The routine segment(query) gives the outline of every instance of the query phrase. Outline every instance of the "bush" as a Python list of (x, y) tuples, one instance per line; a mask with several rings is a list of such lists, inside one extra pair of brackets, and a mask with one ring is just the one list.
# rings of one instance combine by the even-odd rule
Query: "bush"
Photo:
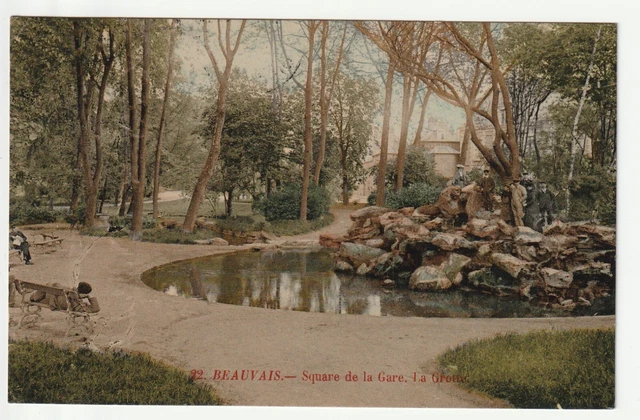
[(269, 223), (262, 220), (257, 220), (251, 216), (234, 216), (230, 217), (223, 217), (216, 219), (216, 226), (224, 230), (230, 230), (236, 232), (244, 232), (259, 231), (268, 229)]
[[(110, 216), (108, 221), (111, 227), (115, 228), (115, 230), (130, 229), (131, 227), (132, 217), (129, 215), (125, 216)], [(157, 223), (156, 219), (151, 216), (144, 215), (142, 221), (142, 229), (153, 229), (157, 227)]]
[[(268, 197), (255, 205), (254, 208), (262, 212), (268, 221), (279, 220), (294, 220), (300, 217), (299, 211), (301, 198), (301, 185), (289, 185), (274, 192)], [(307, 220), (317, 219), (322, 215), (328, 213), (330, 205), (330, 197), (326, 190), (322, 187), (311, 185), (309, 189), (307, 205)]]
[(218, 405), (222, 403), (209, 386), (194, 383), (187, 373), (161, 363), (141, 354), (129, 354), (125, 352), (98, 354), (82, 348), (75, 351), (61, 349), (50, 343), (28, 342), (9, 342), (8, 384), (8, 401), (14, 403), (78, 404), (181, 405)]
[(23, 201), (19, 201), (10, 206), (9, 214), (10, 224), (19, 225), (49, 223), (55, 222), (60, 217), (62, 217), (62, 213), (58, 211), (49, 209), (45, 207), (37, 207), (29, 204)]
[(570, 330), (566, 331), (538, 331), (523, 335), (512, 334), (502, 335), (492, 339), (476, 340), (446, 352), (438, 358), (439, 365), (445, 373), (467, 378), (461, 386), (483, 392), (495, 397), (505, 399), (518, 408), (556, 408), (557, 404), (564, 408), (588, 409), (613, 407), (615, 394), (615, 334), (613, 330)]
[(401, 189), (397, 192), (389, 191), (385, 193), (385, 206), (391, 208), (397, 209), (407, 207), (419, 207), (426, 204), (432, 204), (436, 202), (441, 192), (442, 188), (435, 186), (422, 183), (417, 183)]

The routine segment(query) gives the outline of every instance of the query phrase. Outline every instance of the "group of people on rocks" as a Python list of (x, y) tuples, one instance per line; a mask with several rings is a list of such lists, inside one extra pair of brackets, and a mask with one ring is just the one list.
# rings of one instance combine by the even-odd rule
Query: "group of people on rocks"
[[(545, 182), (537, 182), (532, 175), (525, 172), (522, 177), (516, 177), (504, 186), (501, 193), (501, 205), (500, 209), (502, 218), (506, 221), (512, 223), (516, 226), (526, 226), (539, 231), (554, 220), (557, 215), (557, 209), (555, 196), (549, 189)], [(491, 212), (494, 210), (494, 196), (496, 192), (496, 184), (488, 168), (484, 168), (482, 177), (476, 184), (476, 188), (482, 195), (484, 209)], [(463, 165), (458, 165), (456, 172), (451, 184), (463, 188), (469, 183)]]

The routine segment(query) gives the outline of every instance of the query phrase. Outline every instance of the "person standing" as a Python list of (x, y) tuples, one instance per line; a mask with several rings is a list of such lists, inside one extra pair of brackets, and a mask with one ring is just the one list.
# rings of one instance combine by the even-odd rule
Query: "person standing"
[(483, 198), (484, 204), (484, 208), (488, 211), (493, 211), (493, 197), (495, 190), (496, 185), (494, 179), (490, 175), (489, 169), (484, 169), (483, 176), (479, 182), (479, 186), (481, 190)]
[(456, 172), (453, 179), (452, 184), (454, 186), (458, 186), (462, 188), (466, 186), (467, 184), (467, 180), (463, 165), (459, 164), (458, 163)]
[(538, 201), (540, 209), (540, 213), (545, 225), (550, 224), (555, 217), (556, 209), (556, 204), (555, 197), (551, 191), (547, 189), (547, 184), (541, 181), (540, 186), (540, 190), (538, 193)]
[(516, 178), (510, 186), (511, 196), (511, 207), (513, 214), (514, 222), (515, 226), (524, 226), (523, 220), (524, 214), (524, 209), (526, 205), (527, 194), (526, 190), (520, 183), (520, 179)]

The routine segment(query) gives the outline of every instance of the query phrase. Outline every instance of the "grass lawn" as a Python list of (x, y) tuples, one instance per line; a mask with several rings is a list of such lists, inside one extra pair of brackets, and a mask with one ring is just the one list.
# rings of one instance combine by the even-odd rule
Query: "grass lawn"
[(210, 387), (194, 383), (186, 373), (153, 360), (145, 355), (133, 355), (125, 353), (113, 353), (97, 354), (85, 349), (80, 349), (74, 352), (59, 348), (50, 343), (38, 342), (9, 342), (8, 382), (8, 401), (12, 403), (102, 404), (159, 405), (220, 405), (221, 401), (213, 392)]
[(613, 330), (570, 330), (566, 331), (539, 331), (523, 335), (513, 334), (502, 335), (492, 339), (477, 340), (460, 346), (441, 355), (438, 360), (441, 371), (447, 374), (465, 377), (465, 381), (459, 384), (463, 387), (482, 392), (494, 397), (505, 399), (518, 408), (556, 408), (558, 404), (565, 409), (613, 408), (615, 398), (615, 334)]

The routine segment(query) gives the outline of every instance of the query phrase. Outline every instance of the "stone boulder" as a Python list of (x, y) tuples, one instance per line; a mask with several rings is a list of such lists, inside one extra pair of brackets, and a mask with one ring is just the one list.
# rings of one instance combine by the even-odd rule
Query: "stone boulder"
[(428, 216), (432, 217), (440, 215), (440, 209), (434, 204), (428, 204), (419, 207), (415, 209), (414, 214), (414, 216)]
[(567, 233), (568, 227), (568, 225), (558, 220), (554, 220), (554, 221), (543, 229), (543, 235), (563, 234)]
[(440, 211), (444, 217), (451, 218), (456, 216), (465, 212), (464, 206), (460, 203), (461, 191), (460, 187), (456, 186), (451, 186), (444, 189), (441, 193), (438, 200), (435, 205)]
[(370, 218), (379, 216), (390, 211), (390, 209), (382, 207), (376, 206), (368, 206), (370, 207), (365, 207), (361, 209), (357, 210), (350, 214), (351, 221), (363, 221)]
[(471, 258), (465, 256), (457, 253), (453, 253), (449, 255), (448, 260), (443, 263), (443, 270), (448, 278), (451, 280), (454, 285), (459, 285), (463, 278), (461, 271), (471, 260)]
[(611, 264), (603, 262), (598, 262), (594, 261), (587, 264), (576, 266), (569, 268), (569, 271), (574, 277), (578, 276), (591, 277), (603, 277), (612, 281), (614, 277), (611, 268)]
[(540, 243), (543, 239), (543, 235), (528, 227), (522, 226), (516, 228), (514, 238), (514, 242), (520, 245), (535, 244)]
[(228, 246), (229, 244), (230, 243), (226, 240), (222, 238), (217, 237), (211, 239), (210, 245), (217, 246)]
[(491, 256), (491, 260), (494, 265), (502, 270), (514, 278), (518, 278), (520, 274), (527, 270), (530, 267), (531, 263), (522, 260), (509, 254), (497, 253), (492, 253)]
[(324, 247), (329, 248), (335, 249), (339, 249), (341, 243), (347, 240), (345, 236), (328, 233), (324, 233), (319, 235), (319, 244)]
[(347, 262), (343, 260), (337, 260), (334, 266), (334, 270), (336, 271), (349, 272), (353, 272), (354, 270), (353, 266)]
[(566, 250), (575, 246), (578, 242), (578, 237), (561, 234), (552, 234), (550, 235), (543, 235), (543, 239), (538, 245), (539, 249), (551, 254), (557, 254), (561, 253)]
[(446, 290), (452, 287), (453, 283), (447, 276), (441, 266), (420, 266), (411, 275), (409, 282), (410, 289), (428, 291), (441, 291)]
[(502, 233), (497, 223), (493, 220), (488, 220), (476, 218), (473, 218), (468, 221), (466, 225), (465, 230), (472, 235), (481, 238), (486, 238), (495, 239)]
[(341, 258), (351, 263), (355, 267), (359, 267), (362, 263), (367, 264), (372, 260), (385, 253), (385, 251), (378, 248), (369, 247), (365, 245), (348, 242), (343, 242), (340, 246), (338, 254)]
[(540, 273), (546, 285), (556, 288), (560, 288), (565, 289), (570, 287), (573, 280), (573, 275), (568, 272), (547, 267), (540, 270)]
[(407, 217), (411, 217), (415, 210), (415, 208), (413, 207), (406, 207), (399, 210), (398, 211), (403, 215)]
[(383, 249), (385, 245), (385, 240), (381, 238), (375, 238), (373, 239), (369, 239), (364, 242), (364, 245), (370, 247)]
[(597, 242), (606, 247), (616, 248), (616, 229), (611, 227), (594, 224), (583, 224), (575, 227), (575, 229), (580, 235), (580, 233), (588, 235), (591, 237)]
[(476, 249), (475, 244), (467, 240), (462, 236), (457, 234), (451, 233), (437, 233), (431, 241), (432, 244), (439, 247), (441, 249), (447, 251), (453, 251), (459, 249)]
[(382, 227), (385, 232), (388, 230), (395, 230), (399, 228), (408, 227), (414, 225), (414, 222), (399, 212), (389, 212), (384, 214), (379, 217), (379, 223)]
[(370, 273), (371, 274), (378, 277), (384, 277), (388, 275), (397, 271), (404, 262), (403, 257), (396, 251), (394, 252), (388, 252), (383, 254), (371, 261), (370, 266), (371, 266)]
[(484, 201), (482, 193), (473, 188), (471, 191), (467, 192), (467, 200), (465, 206), (465, 211), (469, 219), (470, 218), (476, 217), (476, 214), (484, 210)]
[(438, 230), (442, 229), (443, 225), (443, 219), (439, 217), (436, 217), (435, 219), (427, 221), (423, 223), (423, 226), (429, 230)]

